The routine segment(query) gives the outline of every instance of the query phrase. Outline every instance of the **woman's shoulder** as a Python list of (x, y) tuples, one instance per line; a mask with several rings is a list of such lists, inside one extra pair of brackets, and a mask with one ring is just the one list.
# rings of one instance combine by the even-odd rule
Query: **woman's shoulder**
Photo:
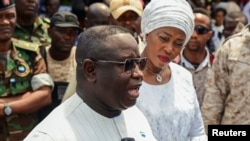
[(174, 82), (177, 83), (182, 86), (189, 87), (193, 87), (193, 77), (191, 73), (192, 72), (190, 72), (185, 68), (178, 64), (173, 63), (169, 63), (169, 64), (171, 71), (171, 76)]
[(175, 74), (187, 77), (192, 77), (191, 71), (190, 73), (187, 69), (180, 65), (172, 62), (170, 64), (169, 62), (169, 66), (170, 68), (172, 73), (175, 75)]
[(181, 99), (187, 102), (195, 103), (194, 102), (194, 100), (197, 99), (197, 98), (193, 82), (193, 77), (191, 73), (185, 68), (180, 65), (174, 63), (170, 63), (169, 65), (171, 69), (171, 76), (173, 80), (174, 85), (176, 90), (176, 94), (182, 98), (178, 98), (181, 100)]

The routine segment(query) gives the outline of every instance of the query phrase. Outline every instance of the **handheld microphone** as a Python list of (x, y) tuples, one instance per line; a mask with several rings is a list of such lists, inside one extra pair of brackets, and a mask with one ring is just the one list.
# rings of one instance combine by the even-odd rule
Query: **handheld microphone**
[(122, 138), (121, 141), (135, 141), (135, 139), (130, 137), (124, 137), (126, 138)]

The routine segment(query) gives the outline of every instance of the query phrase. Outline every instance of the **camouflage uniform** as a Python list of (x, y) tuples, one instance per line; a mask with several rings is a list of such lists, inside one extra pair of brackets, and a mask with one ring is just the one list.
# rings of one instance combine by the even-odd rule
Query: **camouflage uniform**
[(34, 28), (32, 34), (30, 34), (27, 30), (23, 28), (18, 24), (16, 26), (15, 31), (13, 35), (13, 37), (18, 39), (27, 41), (31, 42), (40, 43), (41, 46), (46, 46), (50, 44), (51, 42), (51, 40), (48, 34), (47, 30), (49, 27), (50, 20), (48, 18), (42, 17), (44, 18), (38, 17), (37, 17), (35, 22), (34, 23)]
[(205, 86), (206, 90), (203, 103), (201, 108), (206, 129), (207, 125), (214, 124), (250, 124), (250, 34), (249, 30), (250, 26), (249, 24), (248, 26), (244, 27), (241, 32), (234, 35), (228, 38), (219, 48), (215, 55), (215, 59), (212, 66), (208, 71), (208, 80)]
[[(0, 54), (0, 98), (12, 97), (23, 94), (28, 91), (32, 91), (31, 82), (33, 75), (34, 67), (38, 60), (38, 56), (39, 48), (38, 44), (30, 43), (25, 41), (21, 41), (13, 38), (12, 41), (12, 50), (10, 50), (9, 55), (4, 56)], [(6, 141), (8, 137), (10, 141), (22, 140), (28, 133), (37, 123), (36, 114), (35, 113), (31, 114), (13, 114), (4, 118), (0, 118), (0, 141)]]

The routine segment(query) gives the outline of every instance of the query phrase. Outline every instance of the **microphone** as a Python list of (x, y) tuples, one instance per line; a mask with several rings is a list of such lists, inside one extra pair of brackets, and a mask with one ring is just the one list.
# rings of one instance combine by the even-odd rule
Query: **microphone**
[(124, 138), (122, 138), (121, 141), (135, 141), (135, 139), (134, 138), (126, 137)]

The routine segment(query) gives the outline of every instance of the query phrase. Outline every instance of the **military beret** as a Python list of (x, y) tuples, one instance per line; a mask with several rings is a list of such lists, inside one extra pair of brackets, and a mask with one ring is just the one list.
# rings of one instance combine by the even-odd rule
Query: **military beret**
[(14, 0), (0, 0), (0, 11), (5, 10), (11, 8), (15, 6)]

